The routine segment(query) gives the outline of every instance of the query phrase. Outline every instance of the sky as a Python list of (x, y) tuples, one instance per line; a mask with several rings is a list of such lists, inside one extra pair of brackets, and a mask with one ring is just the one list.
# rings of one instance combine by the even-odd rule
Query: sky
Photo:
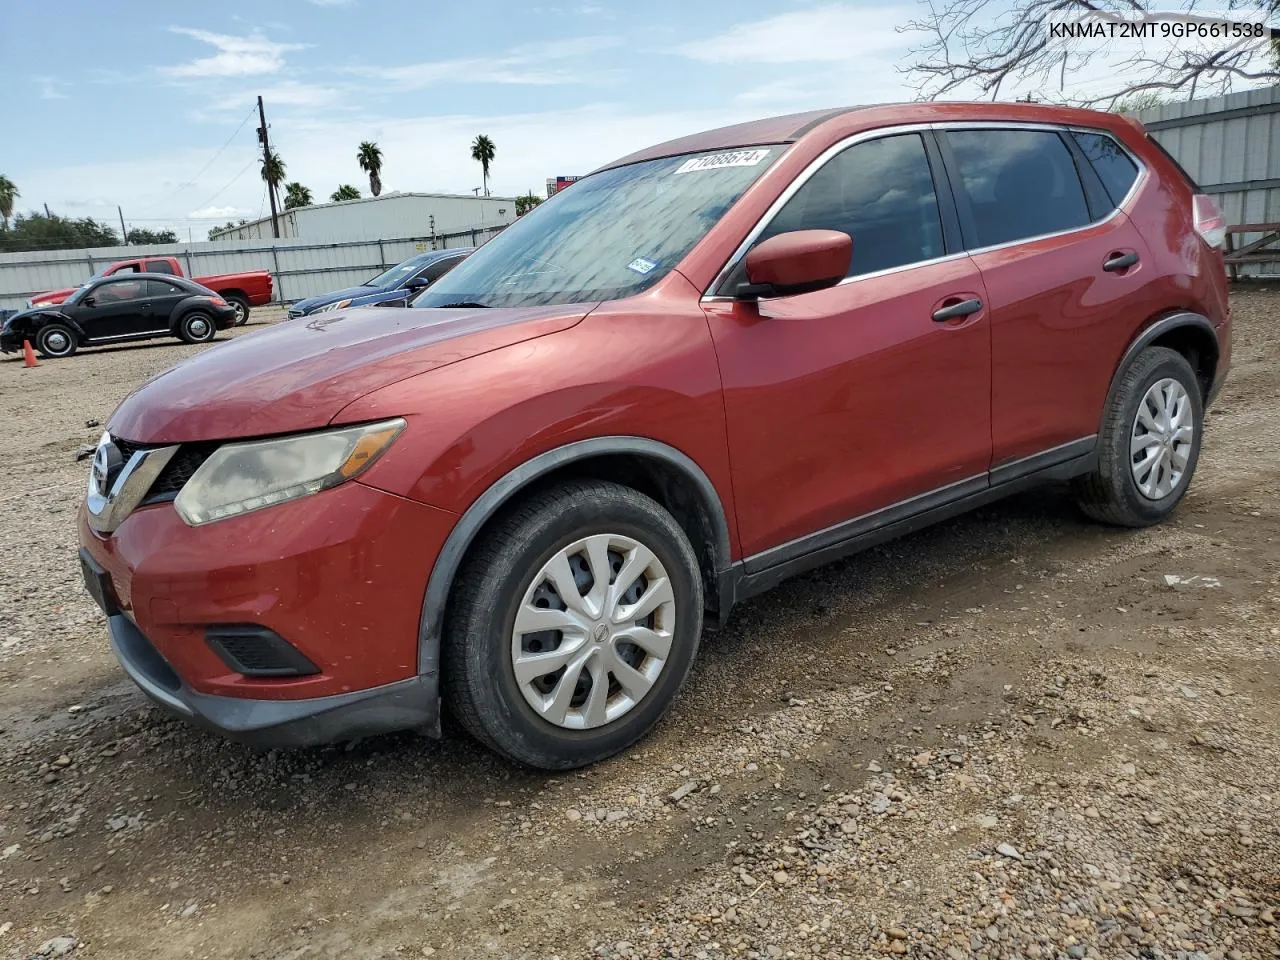
[(210, 226), (269, 213), (258, 164), (256, 96), (264, 96), (273, 144), (286, 163), (288, 178), (308, 186), (319, 203), (344, 182), (369, 191), (355, 158), (360, 141), (375, 140), (384, 153), (383, 191), (468, 193), (481, 184), (480, 166), (468, 156), (471, 139), (485, 133), (497, 145), (489, 189), (497, 197), (544, 191), (547, 177), (579, 174), (646, 145), (727, 123), (821, 107), (913, 99), (916, 92), (901, 71), (915, 38), (895, 28), (922, 13), (915, 0), (654, 0), (639, 4), (599, 0), (448, 2), (405, 0), (222, 0), (216, 3), (73, 0), (9, 0), (1, 35), (0, 168), (21, 190), (17, 210), (41, 209), (118, 224), (117, 204), (130, 227), (174, 228), (181, 239), (204, 239)]

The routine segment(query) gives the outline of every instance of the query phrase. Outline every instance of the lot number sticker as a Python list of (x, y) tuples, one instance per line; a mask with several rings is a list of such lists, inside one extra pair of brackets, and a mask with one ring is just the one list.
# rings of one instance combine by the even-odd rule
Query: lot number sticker
[(649, 273), (658, 266), (657, 262), (649, 260), (645, 258), (637, 258), (628, 265), (628, 269), (643, 275)]
[(698, 157), (688, 160), (675, 170), (675, 174), (681, 174), (726, 168), (755, 166), (769, 156), (770, 149), (755, 149), (729, 152)]

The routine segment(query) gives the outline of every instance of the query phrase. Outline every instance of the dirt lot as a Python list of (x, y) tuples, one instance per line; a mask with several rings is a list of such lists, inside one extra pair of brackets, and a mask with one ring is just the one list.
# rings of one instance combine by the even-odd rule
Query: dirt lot
[(102, 619), (78, 583), (73, 520), (87, 468), (73, 457), (135, 383), (199, 349), (167, 343), (101, 351), (29, 369), (1, 361), (0, 586), (0, 957), (173, 958), (641, 957), (1256, 958), (1280, 956), (1280, 673), (1280, 294), (1251, 290), (1235, 295), (1236, 342), (1233, 378), (1208, 420), (1207, 441), (1191, 493), (1174, 519), (1156, 530), (1120, 531), (1084, 523), (1055, 488), (1025, 495), (791, 582), (738, 610), (726, 631), (708, 639), (689, 686), (668, 720), (638, 750), (579, 774), (547, 778), (509, 766), (466, 741), (397, 736), (298, 754), (255, 753), (170, 720), (124, 681), (107, 648)]

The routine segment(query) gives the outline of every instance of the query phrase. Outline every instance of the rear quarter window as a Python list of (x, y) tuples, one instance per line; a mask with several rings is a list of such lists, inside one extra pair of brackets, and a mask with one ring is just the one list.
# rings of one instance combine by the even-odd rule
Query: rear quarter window
[(1109, 135), (1073, 132), (1072, 136), (1087, 158), (1101, 181), (1113, 205), (1119, 206), (1132, 187), (1138, 175), (1138, 167), (1120, 145)]

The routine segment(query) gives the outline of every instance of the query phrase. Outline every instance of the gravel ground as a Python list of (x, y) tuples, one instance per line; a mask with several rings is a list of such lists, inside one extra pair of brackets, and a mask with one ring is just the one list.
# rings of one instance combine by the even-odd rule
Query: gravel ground
[(549, 777), (515, 769), (458, 737), (437, 742), (406, 735), (298, 753), (254, 753), (168, 719), (123, 680), (107, 649), (102, 621), (77, 581), (73, 518), (87, 467), (73, 458), (132, 386), (199, 348), (166, 343), (96, 352), (30, 369), (0, 361), (0, 389), (10, 428), (0, 439), (7, 468), (0, 483), (0, 956), (273, 958), (546, 957), (837, 958), (1268, 958), (1280, 956), (1280, 824), (1280, 543), (1280, 426), (1280, 294), (1254, 289), (1235, 293), (1236, 343), (1233, 375), (1212, 416), (1193, 491), (1174, 519), (1157, 529), (1119, 532), (1079, 520), (1058, 489), (1038, 490), (795, 580), (740, 608), (726, 631), (708, 638), (687, 690), (655, 735), (626, 755), (577, 774)]

